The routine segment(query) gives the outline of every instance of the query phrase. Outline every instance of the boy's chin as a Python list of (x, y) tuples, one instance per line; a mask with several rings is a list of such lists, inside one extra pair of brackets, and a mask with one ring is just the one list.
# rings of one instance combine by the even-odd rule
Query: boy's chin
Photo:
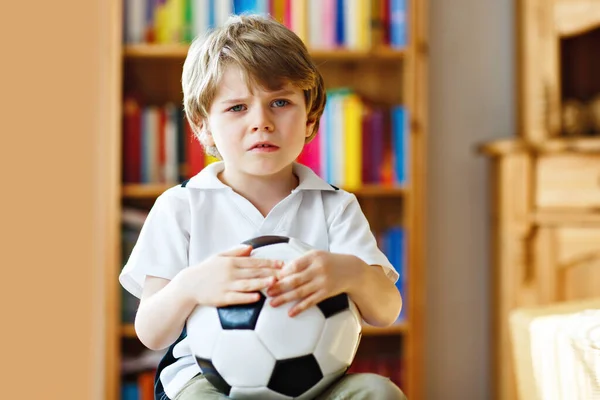
[(288, 162), (271, 162), (249, 163), (241, 168), (248, 174), (258, 176), (271, 176), (276, 174), (288, 172), (291, 174), (292, 172), (292, 165), (293, 161)]

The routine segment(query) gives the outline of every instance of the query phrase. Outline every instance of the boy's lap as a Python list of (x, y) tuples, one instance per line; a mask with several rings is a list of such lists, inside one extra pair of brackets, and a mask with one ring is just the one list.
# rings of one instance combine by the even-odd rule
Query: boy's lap
[[(368, 400), (372, 399), (383, 400), (406, 400), (405, 396), (400, 389), (387, 378), (379, 375), (368, 373), (347, 374), (330, 387), (314, 400)], [(228, 399), (228, 397), (218, 392), (211, 383), (206, 380), (201, 374), (189, 381), (175, 398), (175, 400), (217, 400)]]
[(216, 400), (229, 399), (227, 396), (217, 391), (215, 387), (202, 375), (198, 375), (190, 380), (181, 390), (174, 400)]
[(372, 399), (383, 400), (407, 400), (402, 391), (389, 379), (380, 375), (369, 373), (355, 373), (346, 375), (333, 384), (324, 392), (314, 400), (368, 400)]

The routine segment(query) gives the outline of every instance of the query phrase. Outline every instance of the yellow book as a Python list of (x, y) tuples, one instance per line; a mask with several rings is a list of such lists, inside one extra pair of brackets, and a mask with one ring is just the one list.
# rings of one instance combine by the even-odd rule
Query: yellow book
[(357, 16), (358, 38), (358, 45), (359, 49), (364, 50), (368, 50), (371, 46), (371, 15), (372, 9), (370, 0), (358, 0), (358, 7), (360, 11)]
[(371, 20), (369, 25), (370, 47), (374, 48), (382, 46), (384, 43), (384, 30), (383, 11), (383, 7), (382, 0), (371, 0), (371, 11), (370, 18)]
[(168, 11), (169, 15), (168, 19), (169, 33), (168, 41), (172, 43), (181, 43), (183, 39), (183, 35), (184, 13), (184, 0), (169, 0), (166, 2), (170, 3)]
[(286, 1), (284, 0), (272, 0), (271, 4), (272, 8), (271, 11), (271, 15), (274, 19), (283, 24), (285, 21), (285, 5)]
[(343, 184), (344, 188), (350, 191), (357, 189), (361, 186), (362, 180), (362, 123), (363, 105), (361, 99), (357, 94), (354, 93), (347, 96), (344, 101), (344, 125), (345, 129), (344, 136), (344, 163)]
[(307, 4), (306, 0), (290, 0), (291, 8), (291, 30), (296, 33), (301, 40), (306, 44), (308, 43), (307, 28)]
[(158, 4), (155, 11), (155, 26), (156, 42), (160, 44), (167, 43), (168, 39), (168, 25), (167, 2), (162, 4)]

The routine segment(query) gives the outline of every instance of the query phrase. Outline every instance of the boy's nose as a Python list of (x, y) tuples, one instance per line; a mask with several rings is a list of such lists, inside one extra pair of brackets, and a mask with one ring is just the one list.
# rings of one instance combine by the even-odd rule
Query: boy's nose
[(271, 133), (273, 132), (274, 128), (272, 124), (259, 124), (261, 125), (254, 126), (252, 129), (253, 132), (262, 132), (260, 131)]
[(252, 132), (268, 132), (270, 133), (274, 131), (274, 124), (272, 120), (269, 116), (267, 111), (261, 108), (256, 108), (254, 120), (252, 126)]

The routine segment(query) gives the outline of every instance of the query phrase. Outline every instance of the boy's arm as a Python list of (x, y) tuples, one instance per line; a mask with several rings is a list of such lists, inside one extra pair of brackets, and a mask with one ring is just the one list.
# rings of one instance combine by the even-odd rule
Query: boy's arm
[(171, 281), (166, 279), (150, 276), (146, 277), (142, 296), (135, 320), (135, 330), (140, 341), (149, 349), (158, 350), (168, 347), (178, 338), (188, 317), (196, 305), (194, 301), (184, 295), (185, 291), (181, 290), (181, 280), (184, 273), (180, 273)]
[(393, 324), (397, 319), (400, 313), (402, 306), (402, 299), (401, 295), (394, 284), (386, 275), (382, 267), (375, 265), (369, 265), (356, 256), (349, 256), (349, 267), (355, 272), (349, 286), (348, 294), (357, 306), (364, 320), (370, 325), (383, 327)]

